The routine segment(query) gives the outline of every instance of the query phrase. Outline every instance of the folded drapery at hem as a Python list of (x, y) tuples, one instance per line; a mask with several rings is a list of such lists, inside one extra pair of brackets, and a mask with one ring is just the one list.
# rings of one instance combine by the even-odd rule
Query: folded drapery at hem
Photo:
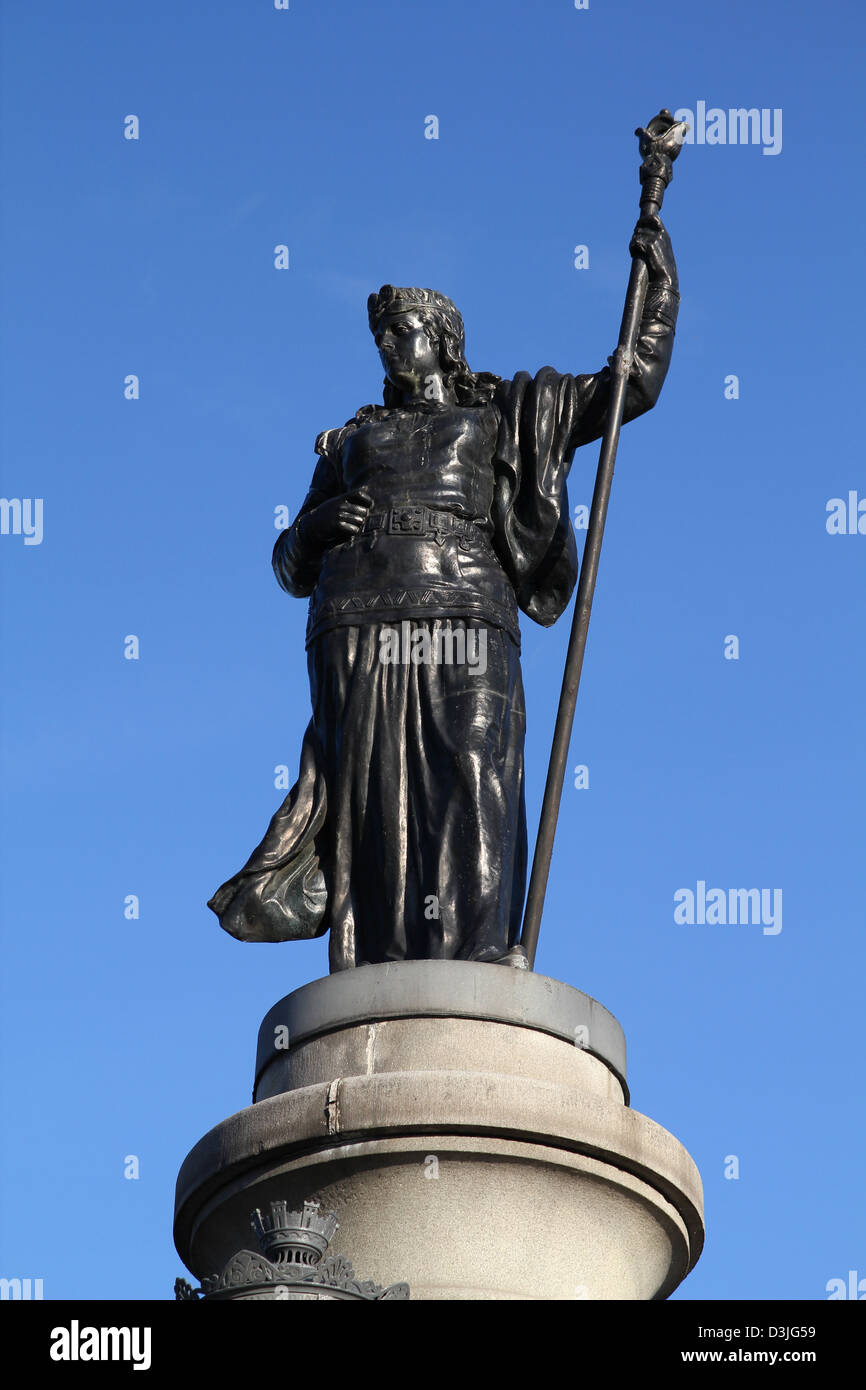
[(315, 726), (311, 720), (303, 740), (298, 781), (271, 820), (265, 836), (242, 869), (220, 887), (208, 903), (228, 933), (240, 940), (274, 942), (314, 938), (326, 933), (327, 890), (316, 841), (326, 822), (327, 796), (322, 755)]
[[(271, 821), (265, 837), (244, 866), (209, 901), (225, 930), (240, 940), (271, 942), (318, 937), (330, 928), (331, 971), (387, 960), (434, 959), (499, 960), (515, 943), (519, 930), (526, 872), (526, 824), (523, 782), (524, 705), (519, 653), (501, 629), (482, 627), (484, 661), (470, 659), (467, 621), (453, 617), (446, 626), (466, 632), (465, 661), (381, 662), (382, 624), (340, 628), (315, 641), (309, 655), (314, 715), (304, 737), (298, 781)], [(446, 622), (438, 619), (411, 624), (427, 631), (432, 652)]]

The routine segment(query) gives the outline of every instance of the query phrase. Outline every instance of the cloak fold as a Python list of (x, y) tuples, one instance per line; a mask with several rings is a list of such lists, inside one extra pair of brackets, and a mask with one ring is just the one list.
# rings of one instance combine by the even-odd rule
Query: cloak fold
[(315, 938), (326, 932), (327, 891), (316, 841), (326, 822), (327, 798), (323, 761), (317, 733), (311, 720), (303, 740), (298, 781), (270, 821), (267, 832), (242, 869), (220, 887), (207, 904), (219, 917), (222, 928), (239, 940), (271, 942)]
[(576, 581), (578, 566), (576, 545), (570, 518), (566, 481), (574, 452), (578, 396), (577, 378), (544, 366), (534, 378), (522, 371), (498, 387), (495, 402), (501, 415), (494, 460), (496, 483), (492, 510), (494, 550), (514, 586), (520, 609), (542, 626), (551, 626), (566, 608)]

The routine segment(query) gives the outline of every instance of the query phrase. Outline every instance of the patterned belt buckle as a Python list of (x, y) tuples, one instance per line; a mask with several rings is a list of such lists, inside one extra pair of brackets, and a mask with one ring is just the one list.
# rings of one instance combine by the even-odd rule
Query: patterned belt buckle
[(442, 511), (430, 511), (427, 528), (440, 548), (444, 545), (447, 536), (453, 529), (455, 518), (449, 513)]
[(425, 516), (426, 508), (423, 506), (393, 507), (389, 513), (388, 534), (404, 534), (423, 535), (425, 531)]

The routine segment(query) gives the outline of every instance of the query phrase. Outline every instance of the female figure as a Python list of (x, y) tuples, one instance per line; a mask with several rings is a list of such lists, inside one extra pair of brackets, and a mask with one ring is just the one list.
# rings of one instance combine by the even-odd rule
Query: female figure
[[(386, 373), (383, 406), (364, 406), (343, 427), (319, 435), (313, 483), (295, 521), (277, 540), (273, 562), (278, 581), (291, 595), (310, 598), (307, 644), (313, 715), (304, 740), (299, 778), (249, 862), (210, 901), (224, 928), (244, 940), (282, 940), (330, 931), (330, 970), (403, 959), (461, 959), (527, 966), (518, 937), (525, 885), (527, 841), (523, 775), (524, 712), (518, 609), (547, 627), (567, 606), (578, 570), (565, 483), (575, 448), (602, 435), (610, 372), (573, 376), (544, 368), (533, 378), (523, 371), (509, 381), (468, 369), (461, 316), (450, 300), (432, 290), (385, 286), (368, 300), (369, 323)], [(625, 421), (655, 405), (670, 361), (678, 301), (676, 269), (668, 236), (657, 216), (640, 220), (629, 248), (647, 262), (650, 280), (626, 401)]]

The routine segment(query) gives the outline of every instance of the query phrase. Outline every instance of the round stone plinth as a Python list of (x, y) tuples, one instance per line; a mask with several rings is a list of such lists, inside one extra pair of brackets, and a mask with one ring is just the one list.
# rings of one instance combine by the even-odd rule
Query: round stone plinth
[[(627, 1101), (625, 1035), (613, 1015), (593, 998), (557, 980), (508, 967), (452, 961), (421, 961), (361, 967), (312, 982), (280, 1000), (266, 1015), (259, 1032), (253, 1100), (263, 1100), (281, 1092), (331, 1077), (334, 1059), (341, 1058), (340, 1075), (397, 1070), (524, 1070), (545, 1078), (551, 1059), (559, 1056), (580, 1067), (584, 1083)], [(576, 1062), (576, 1050), (603, 1066)], [(532, 1060), (539, 1051), (546, 1059), (537, 1073)], [(527, 1030), (515, 1048), (514, 1027)], [(329, 1068), (327, 1077), (315, 1072), (318, 1062)], [(619, 1084), (612, 1087), (603, 1075), (605, 1068)], [(318, 1042), (326, 1033), (332, 1036), (326, 1049)], [(548, 1039), (566, 1043), (566, 1049), (548, 1045)]]
[(178, 1252), (199, 1278), (217, 1275), (239, 1250), (253, 1246), (249, 1213), (281, 1198), (296, 1209), (313, 1200), (340, 1222), (329, 1249), (351, 1261), (359, 1276), (384, 1286), (406, 1281), (413, 1299), (655, 1299), (667, 1297), (698, 1259), (703, 1236), (701, 1183), (695, 1164), (674, 1137), (624, 1103), (625, 1055), (621, 1029), (601, 1005), (560, 982), (505, 967), (456, 962), (409, 962), (362, 968), (305, 986), (271, 1009), (260, 1030), (254, 1104), (215, 1127), (191, 1152), (178, 1175), (175, 1233)]

